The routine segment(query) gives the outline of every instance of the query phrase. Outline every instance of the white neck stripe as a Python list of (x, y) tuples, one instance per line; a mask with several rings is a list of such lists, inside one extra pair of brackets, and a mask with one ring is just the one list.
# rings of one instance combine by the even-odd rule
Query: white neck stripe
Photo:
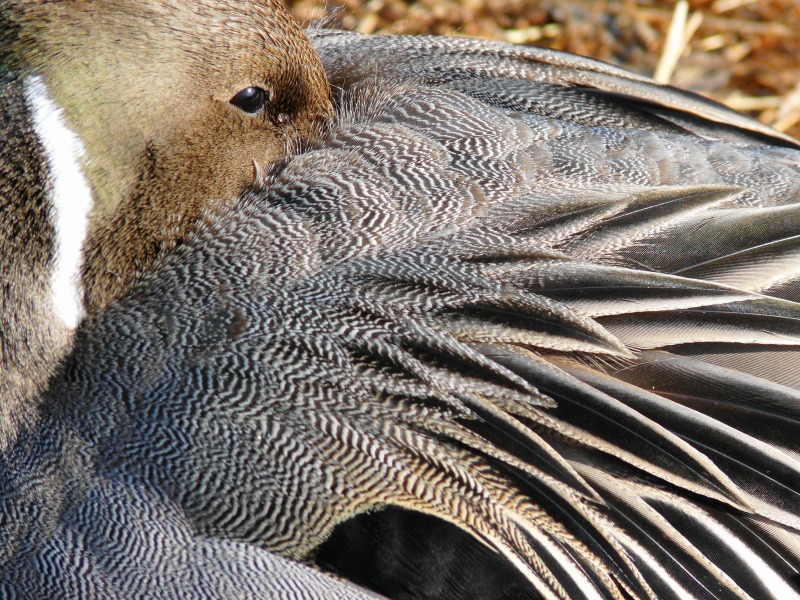
[(91, 190), (81, 168), (81, 159), (86, 150), (76, 134), (67, 127), (62, 112), (50, 95), (42, 78), (38, 76), (29, 76), (24, 82), (27, 102), (32, 114), (35, 130), (42, 142), (52, 175), (52, 202), (55, 209), (56, 229), (56, 261), (52, 284), (53, 301), (56, 312), (67, 326), (75, 328), (84, 315), (81, 299), (80, 285), (81, 248), (87, 233), (88, 216), (92, 203)]

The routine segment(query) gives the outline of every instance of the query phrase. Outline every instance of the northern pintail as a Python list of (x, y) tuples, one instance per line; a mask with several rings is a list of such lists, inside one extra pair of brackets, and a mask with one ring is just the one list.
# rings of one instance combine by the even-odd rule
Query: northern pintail
[(92, 208), (78, 295), (89, 312), (97, 311), (119, 296), (162, 254), (179, 243), (207, 213), (230, 207), (238, 193), (253, 182), (259, 166), (280, 159), (295, 140), (311, 134), (315, 124), (330, 114), (330, 92), (322, 67), (307, 38), (276, 1), (239, 3), (215, 0), (189, 3), (166, 0), (135, 2), (43, 2), (36, 0), (14, 0), (2, 2), (0, 48), (3, 70), (2, 202), (3, 230), (0, 241), (3, 281), (2, 332), (3, 402), (0, 440), (9, 420), (25, 421), (26, 397), (35, 396), (70, 338), (52, 298), (64, 285), (53, 281), (58, 268), (71, 272), (58, 253), (70, 249), (57, 237), (69, 234), (56, 218), (59, 213), (81, 213), (82, 194), (91, 195)]
[[(128, 511), (135, 505), (105, 503), (119, 511), (110, 521), (92, 517), (83, 524), (106, 530), (121, 546), (104, 555), (104, 548), (83, 546), (91, 537), (67, 525), (63, 530), (38, 509), (65, 517), (74, 497), (49, 477), (88, 481), (80, 466), (40, 470), (31, 454), (19, 459), (40, 427), (60, 436), (47, 422), (48, 397), (65, 403), (63, 359), (71, 350), (74, 322), (83, 311), (98, 312), (124, 292), (163, 255), (182, 242), (205, 217), (232, 206), (238, 193), (253, 182), (261, 166), (278, 160), (300, 139), (309, 135), (331, 112), (329, 85), (308, 39), (277, 2), (200, 1), (86, 2), (4, 1), (0, 3), (0, 377), (0, 597), (43, 598), (152, 597), (237, 597), (242, 578), (263, 598), (294, 592), (298, 586), (316, 590), (306, 598), (366, 598), (368, 594), (283, 558), (232, 540), (188, 544), (176, 530), (155, 547), (127, 543), (132, 535), (159, 541), (157, 531)], [(100, 562), (116, 560), (145, 575), (137, 580), (103, 568)], [(82, 229), (77, 215), (92, 202), (88, 231), (64, 231), (65, 227)], [(84, 261), (64, 256), (85, 237)], [(48, 455), (58, 463), (65, 446)], [(157, 521), (167, 515), (151, 504)], [(75, 553), (72, 560), (56, 556), (63, 551)]]
[(226, 210), (216, 210), (115, 300), (83, 321), (70, 352), (40, 398), (41, 417), (6, 451), (0, 479), (2, 589), (34, 597), (358, 597), (367, 593), (322, 574), (321, 568), (391, 598), (797, 598), (800, 549), (800, 400), (799, 259), (800, 151), (796, 142), (708, 101), (594, 61), (545, 50), (457, 39), (380, 37), (319, 30), (311, 36), (335, 91), (336, 121), (270, 168)]

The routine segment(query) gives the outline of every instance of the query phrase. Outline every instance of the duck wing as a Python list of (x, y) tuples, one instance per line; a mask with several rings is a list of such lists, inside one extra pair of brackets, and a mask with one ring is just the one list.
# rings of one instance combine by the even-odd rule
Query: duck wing
[[(420, 189), (433, 190), (431, 201), (403, 206), (412, 222), (434, 213), (431, 229), (400, 234), (403, 244), (416, 237), (425, 249), (409, 272), (420, 274), (432, 256), (448, 256), (503, 288), (503, 308), (462, 304), (445, 312), (450, 334), (516, 374), (558, 405), (541, 411), (560, 421), (549, 426), (508, 406), (506, 410), (533, 428), (576, 471), (619, 520), (605, 532), (624, 545), (640, 570), (655, 597), (789, 596), (797, 594), (798, 395), (797, 261), (798, 153), (757, 124), (683, 93), (613, 71), (582, 59), (499, 45), (435, 38), (375, 38), (323, 32), (314, 40), (334, 85), (341, 89), (342, 127), (357, 126), (359, 112), (388, 130), (370, 142), (369, 174), (388, 174), (380, 206), (411, 200)], [(531, 294), (568, 308), (569, 318), (555, 325), (534, 308), (509, 309), (517, 293)], [(449, 173), (451, 181), (474, 184), (454, 191), (431, 183), (431, 173)], [(415, 154), (440, 165), (416, 168), (395, 158)], [(612, 553), (575, 534), (578, 518), (569, 531), (606, 560)], [(392, 140), (394, 126), (412, 130), (405, 140)], [(431, 146), (409, 141), (420, 133)], [(452, 284), (464, 292), (472, 284)], [(583, 593), (567, 587), (570, 598)]]
[(754, 120), (694, 93), (658, 83), (647, 77), (597, 60), (551, 49), (472, 39), (435, 36), (364, 36), (344, 31), (320, 29), (309, 32), (315, 47), (323, 55), (326, 71), (333, 84), (345, 87), (364, 80), (412, 80), (431, 85), (450, 85), (491, 104), (575, 122), (589, 126), (651, 128), (666, 131), (680, 129), (733, 141), (759, 141), (792, 148), (798, 148), (798, 141)]

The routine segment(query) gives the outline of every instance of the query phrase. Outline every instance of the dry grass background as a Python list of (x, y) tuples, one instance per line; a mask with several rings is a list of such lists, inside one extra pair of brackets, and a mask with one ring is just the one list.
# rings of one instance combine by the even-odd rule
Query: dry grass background
[(458, 35), (546, 46), (602, 59), (704, 94), (755, 117), (800, 139), (800, 0), (461, 0), (286, 0), (290, 8), (301, 21), (310, 22), (326, 18), (339, 27), (369, 33)]

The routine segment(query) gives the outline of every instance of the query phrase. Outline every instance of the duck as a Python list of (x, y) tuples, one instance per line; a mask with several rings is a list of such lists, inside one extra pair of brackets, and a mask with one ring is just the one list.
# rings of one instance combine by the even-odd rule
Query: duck
[[(189, 7), (180, 2), (52, 2), (18, 1), (3, 2), (4, 138), (9, 143), (3, 151), (3, 223), (14, 223), (0, 241), (4, 278), (3, 314), (4, 423), (25, 422), (32, 403), (24, 399), (37, 396), (65, 349), (79, 311), (96, 312), (122, 294), (163, 253), (178, 245), (205, 213), (228, 206), (239, 191), (253, 181), (255, 168), (278, 159), (292, 141), (308, 135), (331, 108), (327, 81), (315, 53), (296, 24), (272, 3), (253, 2), (233, 11), (229, 2), (205, 1)], [(65, 211), (79, 213), (81, 205), (92, 207), (82, 267), (76, 257), (65, 285), (81, 283), (72, 316), (56, 314), (63, 302), (53, 306), (53, 280), (57, 259), (57, 207), (47, 195), (64, 196)], [(237, 37), (225, 19), (233, 14), (246, 27)], [(137, 31), (153, 31), (152, 41), (132, 34)], [(60, 125), (64, 133), (60, 139), (46, 139)], [(198, 27), (208, 31), (203, 38), (192, 35)], [(163, 65), (175, 66), (167, 75)]]
[[(322, 598), (800, 598), (799, 373), (797, 213), (800, 200), (800, 147), (794, 140), (714, 103), (590, 59), (530, 47), (439, 37), (383, 37), (313, 29), (308, 37), (327, 82), (311, 115), (335, 113), (274, 153), (226, 203), (211, 203), (218, 193), (185, 186), (205, 212), (174, 244), (163, 241), (153, 261), (127, 264), (124, 284), (102, 293), (82, 292), (87, 314), (35, 393), (35, 415), (17, 428), (0, 457), (0, 595), (29, 597)], [(97, 255), (118, 249), (93, 226), (84, 249), (83, 287), (104, 286)], [(245, 4), (212, 4), (242, 38), (254, 25), (237, 13)], [(214, 180), (229, 173), (199, 159), (185, 177)], [(37, 197), (29, 184), (9, 214), (19, 215)], [(129, 210), (147, 190), (137, 185), (115, 210)], [(94, 196), (114, 195), (87, 166)], [(11, 120), (16, 147), (30, 148), (30, 138)], [(230, 100), (255, 83), (243, 80), (222, 97)], [(23, 95), (4, 112), (25, 116)], [(48, 243), (48, 226), (36, 223), (33, 234)], [(234, 156), (253, 158), (232, 140)], [(149, 17), (140, 28), (159, 36)], [(1, 164), (26, 157), (16, 149)], [(22, 278), (14, 289), (37, 290)], [(173, 185), (184, 175), (164, 172)]]
[[(76, 322), (115, 300), (205, 217), (224, 210), (254, 178), (260, 166), (278, 160), (294, 142), (311, 134), (331, 110), (330, 91), (320, 63), (303, 32), (276, 2), (94, 2), (38, 2), (14, 0), (0, 4), (0, 186), (2, 303), (0, 313), (0, 491), (3, 501), (0, 549), (0, 597), (131, 597), (124, 578), (74, 572), (92, 553), (73, 544), (77, 560), (61, 566), (52, 564), (27, 569), (32, 545), (47, 543), (49, 525), (36, 526), (27, 510), (61, 495), (58, 483), (29, 480), (31, 462), (10, 459), (18, 442), (38, 426), (40, 408), (52, 380), (58, 380), (74, 343)], [(239, 597), (237, 579), (258, 572), (253, 588), (262, 597), (276, 596), (301, 585), (315, 592), (302, 594), (303, 598), (366, 598), (372, 595), (287, 560), (231, 541), (183, 548), (193, 567), (186, 572), (158, 574), (166, 594), (177, 592), (182, 578), (184, 593), (200, 598), (205, 583), (210, 598)], [(22, 500), (19, 475), (41, 493), (32, 504)], [(89, 212), (85, 231), (63, 231), (75, 225), (65, 215)], [(115, 520), (118, 526), (132, 525), (147, 536), (147, 529), (138, 518)], [(70, 262), (70, 251), (83, 242), (83, 260)], [(166, 565), (158, 555), (150, 567)], [(70, 545), (62, 542), (51, 550), (66, 550)], [(199, 27), (205, 35), (192, 36)]]

